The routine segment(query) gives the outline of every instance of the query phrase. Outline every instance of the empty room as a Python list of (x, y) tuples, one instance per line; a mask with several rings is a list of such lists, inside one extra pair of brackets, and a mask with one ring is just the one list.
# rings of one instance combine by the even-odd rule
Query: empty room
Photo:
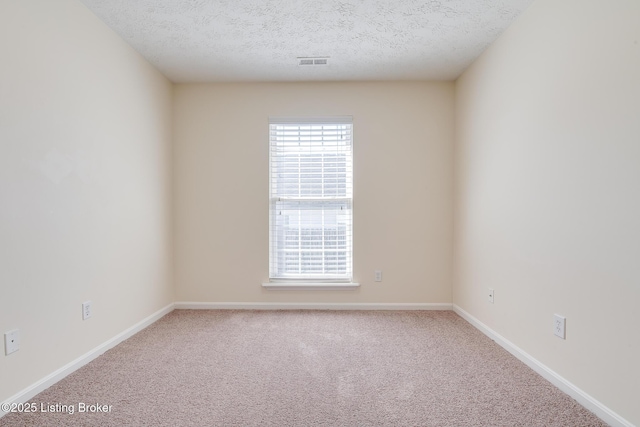
[(636, 0), (318, 0), (0, 0), (0, 426), (140, 425), (301, 426), (640, 426), (640, 246), (640, 2)]

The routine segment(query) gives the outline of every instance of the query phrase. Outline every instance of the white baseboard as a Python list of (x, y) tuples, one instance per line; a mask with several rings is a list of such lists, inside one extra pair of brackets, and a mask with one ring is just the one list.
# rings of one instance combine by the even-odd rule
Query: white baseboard
[[(114, 347), (150, 325), (175, 309), (172, 303), (152, 314), (94, 349), (67, 364), (40, 380), (6, 400), (3, 404), (22, 403), (26, 402), (38, 394), (80, 368), (98, 357), (108, 350)], [(0, 419), (7, 413), (0, 410)]]
[(473, 316), (458, 306), (453, 304), (453, 311), (459, 315), (494, 341), (554, 385), (574, 399), (580, 404), (604, 421), (613, 427), (634, 427), (634, 425), (576, 386), (539, 361), (493, 330)]
[(452, 310), (452, 304), (448, 303), (274, 303), (262, 302), (252, 303), (230, 302), (175, 302), (175, 309), (205, 309), (216, 310), (225, 309), (248, 310)]

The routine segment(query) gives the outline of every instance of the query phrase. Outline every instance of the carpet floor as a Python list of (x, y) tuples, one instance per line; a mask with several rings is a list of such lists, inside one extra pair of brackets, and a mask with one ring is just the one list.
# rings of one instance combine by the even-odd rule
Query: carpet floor
[(533, 371), (454, 313), (445, 311), (238, 311), (176, 310), (31, 399), (38, 409), (36, 413), (10, 413), (0, 419), (0, 426), (454, 426), (607, 426), (601, 420)]

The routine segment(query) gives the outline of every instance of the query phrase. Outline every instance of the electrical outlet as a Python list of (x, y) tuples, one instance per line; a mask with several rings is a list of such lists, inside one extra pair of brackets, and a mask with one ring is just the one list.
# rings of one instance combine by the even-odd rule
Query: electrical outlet
[(86, 301), (82, 303), (82, 319), (85, 320), (89, 319), (92, 315), (92, 302), (90, 301)]
[(381, 282), (382, 280), (382, 271), (380, 270), (375, 270), (374, 273), (374, 281), (377, 282)]
[(20, 345), (20, 337), (18, 328), (10, 331), (5, 332), (4, 336), (5, 348), (5, 355), (8, 355), (18, 350)]
[(494, 303), (494, 290), (490, 288), (488, 290), (488, 299), (490, 303)]
[(555, 335), (563, 339), (566, 339), (565, 331), (566, 325), (566, 318), (557, 314), (554, 314), (554, 324), (553, 329), (554, 335)]

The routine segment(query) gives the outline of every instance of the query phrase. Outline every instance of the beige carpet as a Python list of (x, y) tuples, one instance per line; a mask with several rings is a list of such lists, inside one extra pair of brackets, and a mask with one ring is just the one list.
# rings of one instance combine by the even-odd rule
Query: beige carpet
[[(486, 337), (453, 312), (383, 312), (287, 311), (205, 311), (177, 310), (38, 395), (31, 402), (59, 409), (73, 406), (74, 413), (51, 413), (9, 414), (0, 419), (1, 426), (295, 426), (605, 426), (603, 422)], [(79, 403), (111, 405), (110, 413), (78, 413)]]

